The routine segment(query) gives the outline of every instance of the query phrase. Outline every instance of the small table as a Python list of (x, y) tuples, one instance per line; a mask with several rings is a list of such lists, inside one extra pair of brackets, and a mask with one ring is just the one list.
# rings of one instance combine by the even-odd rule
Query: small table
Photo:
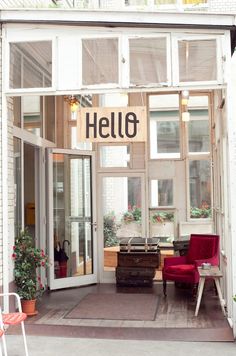
[(224, 304), (225, 304), (223, 299), (222, 294), (220, 287), (220, 283), (219, 281), (221, 277), (222, 279), (222, 273), (217, 266), (213, 266), (208, 269), (203, 269), (202, 267), (198, 267), (198, 269), (200, 277), (198, 288), (197, 297), (197, 303), (195, 311), (195, 316), (199, 315), (198, 314), (199, 309), (203, 292), (205, 282), (206, 278), (210, 278), (214, 279), (217, 291), (221, 306), (222, 311), (225, 317), (226, 315)]

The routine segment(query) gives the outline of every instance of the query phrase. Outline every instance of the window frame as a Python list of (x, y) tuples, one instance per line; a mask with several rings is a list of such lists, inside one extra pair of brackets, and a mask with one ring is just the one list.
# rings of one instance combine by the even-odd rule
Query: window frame
[[(164, 177), (166, 178), (161, 177), (157, 178), (158, 177), (150, 177), (149, 180), (149, 210), (155, 210), (159, 211), (164, 210), (174, 210), (176, 205), (175, 202), (175, 181), (174, 177)], [(151, 181), (154, 180), (158, 181), (163, 180), (170, 180), (172, 181), (172, 185), (173, 191), (172, 189), (173, 199), (173, 203), (172, 205), (154, 206), (153, 206), (151, 202), (152, 202), (152, 186)]]
[[(107, 142), (103, 143), (97, 143), (96, 147), (97, 155), (97, 171), (100, 172), (117, 172), (130, 171), (132, 167), (132, 145), (133, 144), (124, 142), (125, 143), (119, 142), (121, 143), (112, 143)], [(130, 158), (128, 164), (127, 162), (127, 167), (103, 167), (101, 164), (101, 155), (100, 148), (104, 146), (125, 146), (128, 148), (129, 146), (129, 152)]]
[[(122, 63), (121, 52), (122, 45), (121, 44), (122, 40), (121, 37), (122, 37), (120, 33), (111, 33), (113, 34), (106, 33), (108, 34), (103, 34), (95, 35), (93, 34), (81, 35), (79, 39), (79, 46), (81, 55), (79, 57), (79, 68), (80, 66), (79, 72), (80, 76), (79, 81), (79, 88), (84, 89), (113, 89), (122, 87), (121, 82)], [(118, 82), (116, 83), (107, 83), (84, 85), (83, 82), (83, 72), (82, 67), (83, 69), (82, 56), (83, 56), (82, 51), (82, 41), (87, 39), (88, 40), (109, 39), (117, 39), (118, 41), (118, 56), (117, 60), (118, 60), (117, 66), (118, 70)]]
[[(150, 115), (148, 115), (147, 123), (148, 127), (148, 156), (150, 161), (161, 160), (172, 160), (176, 161), (177, 160), (181, 160), (184, 154), (184, 147), (186, 146), (184, 142), (184, 136), (185, 138), (183, 127), (183, 123), (181, 119), (181, 107), (180, 100), (181, 100), (179, 92), (174, 91), (172, 92), (167, 92), (151, 93), (148, 95), (148, 99), (151, 96), (172, 95), (179, 95), (179, 106), (176, 111), (179, 111), (179, 120), (178, 118), (179, 126), (179, 144), (180, 146), (179, 157), (174, 157), (173, 154), (161, 154), (163, 155), (161, 158), (160, 154), (158, 157), (157, 148), (157, 138), (156, 136), (155, 143), (156, 143), (155, 148), (156, 146), (155, 157), (151, 156), (151, 149), (150, 120)], [(149, 99), (148, 100), (148, 113), (155, 110), (150, 110)]]
[(187, 205), (187, 222), (191, 222), (198, 221), (202, 222), (203, 221), (213, 221), (213, 214), (211, 217), (207, 218), (191, 218), (190, 215), (191, 204), (190, 203), (190, 179), (189, 170), (190, 162), (193, 161), (205, 161), (209, 162), (210, 168), (210, 176), (211, 192), (210, 190), (211, 198), (211, 208), (213, 212), (213, 180), (212, 167), (212, 163), (211, 154), (209, 153), (210, 154), (200, 155), (192, 155), (187, 157), (186, 160), (186, 181), (187, 187), (186, 185)]
[[(188, 157), (192, 157), (193, 159), (196, 157), (205, 157), (209, 155), (211, 155), (211, 141), (212, 137), (211, 128), (211, 105), (210, 107), (211, 101), (210, 102), (211, 99), (210, 94), (206, 92), (191, 92), (190, 95), (190, 97), (197, 97), (204, 96), (208, 98), (208, 106), (207, 108), (208, 112), (208, 116), (209, 128), (208, 126), (209, 132), (209, 151), (203, 152), (190, 152), (189, 149), (189, 128), (188, 124), (186, 124), (185, 128), (186, 144), (185, 142), (186, 150), (186, 154)], [(199, 110), (194, 107), (189, 106), (189, 111), (190, 111)], [(190, 120), (191, 122), (191, 118), (190, 116)], [(196, 121), (198, 121), (197, 118)]]
[[(127, 63), (127, 79), (129, 88), (144, 88), (170, 86), (171, 84), (172, 79), (171, 60), (171, 33), (162, 32), (164, 33), (162, 33), (160, 32), (156, 34), (146, 34), (132, 35), (128, 35), (126, 39), (127, 40), (127, 44), (126, 48), (128, 53), (126, 53), (127, 57), (126, 61)], [(166, 73), (167, 81), (165, 82), (156, 83), (144, 84), (137, 85), (135, 84), (131, 84), (130, 77), (130, 40), (135, 39), (157, 39), (160, 38), (165, 38), (166, 40)]]
[[(222, 71), (223, 63), (223, 56), (222, 39), (222, 35), (202, 35), (198, 34), (194, 35), (194, 34), (185, 35), (181, 34), (173, 33), (172, 38), (172, 55), (173, 61), (172, 65), (173, 71), (173, 86), (179, 86), (204, 85), (208, 84), (212, 85), (223, 84), (223, 69)], [(203, 41), (206, 40), (216, 40), (216, 80), (197, 81), (197, 80), (193, 81), (189, 81), (183, 82), (180, 81), (179, 68), (179, 54), (178, 50), (179, 46), (178, 45), (180, 41)]]
[[(56, 37), (47, 37), (41, 36), (37, 38), (26, 37), (20, 38), (9, 38), (3, 45), (5, 49), (5, 62), (6, 72), (5, 70), (6, 76), (4, 82), (4, 88), (5, 92), (11, 94), (11, 96), (18, 94), (27, 95), (27, 93), (43, 93), (51, 92), (56, 90), (56, 80), (57, 58), (57, 54), (56, 50), (57, 48)], [(27, 42), (51, 42), (52, 46), (52, 70), (51, 87), (44, 87), (24, 88), (11, 88), (10, 85), (10, 44), (19, 43), (24, 43)]]

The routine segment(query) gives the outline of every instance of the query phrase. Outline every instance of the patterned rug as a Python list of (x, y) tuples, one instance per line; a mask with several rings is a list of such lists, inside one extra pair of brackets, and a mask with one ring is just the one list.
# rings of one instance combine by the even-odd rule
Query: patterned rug
[(151, 321), (155, 319), (158, 303), (158, 296), (151, 294), (133, 294), (119, 293), (111, 294), (113, 293), (100, 294), (92, 293), (84, 297), (64, 318), (69, 319), (95, 319), (118, 320), (136, 320)]

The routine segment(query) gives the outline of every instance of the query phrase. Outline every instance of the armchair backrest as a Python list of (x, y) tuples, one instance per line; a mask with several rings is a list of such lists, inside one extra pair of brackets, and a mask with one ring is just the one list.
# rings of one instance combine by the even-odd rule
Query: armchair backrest
[(211, 258), (215, 257), (215, 261), (214, 261), (216, 265), (219, 264), (219, 235), (208, 234), (192, 234), (190, 237), (189, 249), (187, 255), (187, 259), (188, 263), (192, 263), (196, 260), (202, 260)]

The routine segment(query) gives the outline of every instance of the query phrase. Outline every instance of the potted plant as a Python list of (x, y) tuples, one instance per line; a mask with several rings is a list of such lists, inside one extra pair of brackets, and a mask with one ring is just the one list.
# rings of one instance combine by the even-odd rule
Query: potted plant
[(28, 315), (34, 315), (38, 313), (35, 309), (36, 299), (42, 295), (44, 291), (44, 287), (42, 283), (40, 278), (37, 273), (40, 266), (41, 267), (46, 268), (48, 265), (48, 258), (44, 252), (44, 251), (38, 248), (34, 247), (33, 237), (29, 234), (27, 230), (23, 230), (16, 239), (13, 248), (13, 252), (12, 257), (15, 263), (14, 270), (14, 276), (17, 292), (21, 298), (22, 306), (23, 311)]
[(134, 205), (135, 206), (129, 206), (127, 211), (123, 214), (123, 221), (127, 224), (131, 222), (135, 222), (141, 224), (141, 208)]

